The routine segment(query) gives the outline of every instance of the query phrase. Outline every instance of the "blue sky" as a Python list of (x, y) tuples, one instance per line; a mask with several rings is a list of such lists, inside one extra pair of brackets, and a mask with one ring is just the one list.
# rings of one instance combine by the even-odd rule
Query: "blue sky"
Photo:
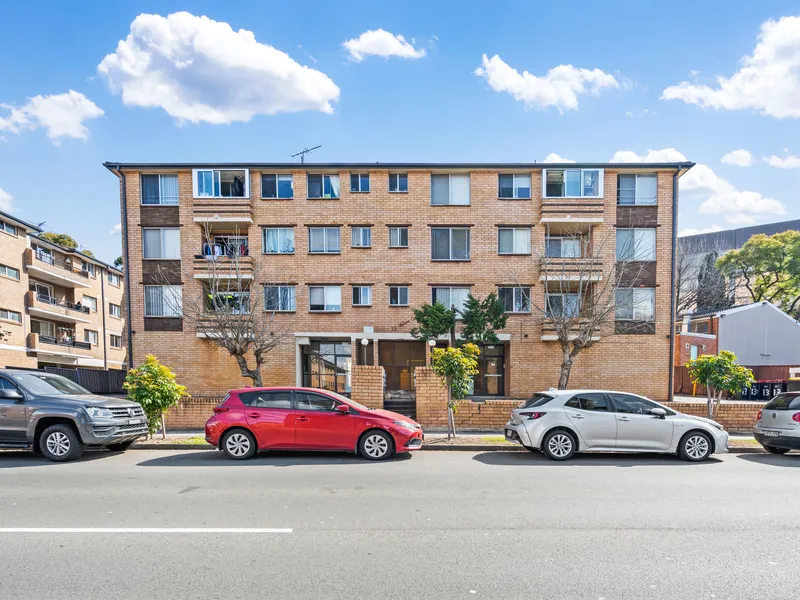
[[(566, 12), (555, 3), (511, 2), (445, 4), (433, 2), (262, 2), (171, 2), (83, 3), (79, 11), (70, 2), (30, 2), (5, 6), (0, 53), (0, 204), (22, 218), (71, 235), (102, 259), (112, 261), (120, 252), (120, 234), (110, 232), (119, 221), (118, 181), (100, 165), (104, 161), (286, 161), (303, 146), (322, 145), (310, 161), (542, 161), (551, 153), (577, 161), (606, 161), (614, 157), (671, 159), (682, 155), (699, 165), (682, 187), (680, 225), (683, 230), (731, 227), (800, 217), (800, 142), (800, 11), (796, 2), (728, 2), (706, 1), (689, 6), (640, 2), (574, 2)], [(104, 61), (130, 33), (135, 18), (147, 15), (121, 52)], [(290, 73), (290, 90), (276, 83), (275, 72)], [(188, 15), (178, 21), (167, 15), (181, 11), (214, 20), (203, 22)], [(726, 161), (721, 158), (734, 150), (747, 150)], [(153, 32), (162, 35), (159, 46), (152, 44)], [(228, 60), (229, 69), (213, 67)]]

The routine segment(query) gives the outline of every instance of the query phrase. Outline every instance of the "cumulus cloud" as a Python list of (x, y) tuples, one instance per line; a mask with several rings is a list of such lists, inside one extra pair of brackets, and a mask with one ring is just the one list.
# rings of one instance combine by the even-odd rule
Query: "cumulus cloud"
[(721, 162), (735, 166), (748, 167), (752, 165), (754, 161), (753, 155), (749, 151), (742, 149), (729, 152), (721, 158)]
[(764, 157), (764, 159), (771, 167), (786, 169), (800, 169), (800, 157), (796, 156), (787, 156), (783, 158), (775, 155), (768, 157)]
[[(756, 192), (738, 189), (731, 183), (717, 175), (711, 168), (704, 164), (697, 164), (679, 179), (680, 193), (685, 198), (701, 201), (698, 213), (723, 215), (728, 222), (747, 224), (787, 213), (785, 206), (779, 201)], [(609, 162), (682, 162), (688, 159), (673, 147), (657, 150), (649, 150), (643, 155), (639, 155), (632, 151), (617, 151)]]
[(229, 24), (183, 12), (167, 15), (140, 14), (131, 24), (130, 33), (125, 40), (120, 40), (114, 53), (107, 55), (97, 67), (98, 72), (106, 78), (112, 92), (121, 94), (124, 105), (150, 108), (159, 107), (181, 122), (223, 124), (239, 121), (249, 121), (253, 116), (310, 110), (333, 113), (332, 102), (338, 101), (340, 89), (326, 74), (298, 63), (286, 53), (266, 44), (257, 41), (253, 32), (243, 29), (234, 31)]
[(7, 212), (11, 212), (13, 209), (13, 198), (11, 194), (0, 188), (0, 210)]
[(121, 223), (117, 223), (119, 224), (114, 225), (112, 229), (111, 231), (110, 229), (109, 235), (113, 235), (121, 233)]
[(551, 69), (543, 76), (537, 76), (525, 71), (521, 73), (507, 64), (497, 54), (490, 59), (484, 54), (482, 58), (482, 65), (474, 70), (474, 74), (479, 77), (483, 77), (494, 91), (508, 93), (516, 100), (524, 103), (527, 108), (545, 109), (553, 105), (560, 111), (578, 109), (578, 96), (588, 94), (597, 95), (603, 88), (619, 88), (620, 84), (615, 77), (596, 68), (592, 70), (574, 67), (573, 65), (560, 65)]
[(419, 59), (426, 55), (425, 49), (413, 47), (415, 42), (413, 38), (411, 43), (407, 42), (402, 35), (395, 35), (381, 28), (366, 31), (356, 38), (346, 40), (342, 45), (349, 52), (351, 60), (359, 63), (368, 56), (379, 56), (387, 59), (393, 56), (409, 59)]
[(0, 108), (10, 112), (6, 117), (0, 116), (0, 131), (4, 130), (16, 134), (26, 130), (44, 129), (48, 137), (57, 145), (62, 138), (88, 139), (89, 131), (82, 122), (103, 116), (104, 111), (81, 93), (71, 90), (66, 93), (45, 96), (39, 95), (31, 98), (21, 107), (0, 103)]
[(576, 161), (565, 158), (555, 153), (551, 153), (541, 162), (546, 163), (575, 163)]
[(662, 93), (661, 99), (675, 99), (704, 107), (733, 110), (752, 109), (777, 118), (800, 118), (800, 63), (800, 15), (763, 22), (756, 46), (751, 55), (744, 57), (741, 68), (729, 77), (717, 76), (716, 86), (701, 85), (685, 81), (677, 85), (668, 87)]
[(712, 224), (711, 226), (703, 228), (685, 228), (679, 229), (678, 237), (683, 237), (721, 231), (723, 228), (716, 224)]

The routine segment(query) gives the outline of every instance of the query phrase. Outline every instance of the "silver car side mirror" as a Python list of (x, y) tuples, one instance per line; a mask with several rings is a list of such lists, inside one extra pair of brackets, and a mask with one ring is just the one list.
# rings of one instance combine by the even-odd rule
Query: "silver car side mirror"
[(666, 410), (662, 408), (658, 407), (657, 407), (650, 410), (650, 414), (655, 416), (659, 418), (664, 418), (667, 414)]

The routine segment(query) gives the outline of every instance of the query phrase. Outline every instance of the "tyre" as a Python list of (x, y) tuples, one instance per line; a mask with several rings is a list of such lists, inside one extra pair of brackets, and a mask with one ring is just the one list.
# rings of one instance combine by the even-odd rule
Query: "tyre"
[(541, 450), (548, 458), (558, 461), (563, 461), (569, 459), (574, 455), (576, 448), (576, 443), (573, 435), (567, 431), (561, 430), (557, 430), (551, 432), (546, 435), (542, 443)]
[(50, 426), (44, 429), (40, 435), (39, 440), (39, 446), (42, 453), (45, 457), (52, 461), (59, 462), (65, 462), (77, 459), (84, 453), (85, 446), (73, 426), (65, 423), (58, 423)]
[(111, 451), (120, 452), (127, 450), (134, 442), (134, 440), (124, 442), (106, 445), (106, 447)]
[(773, 454), (781, 455), (786, 454), (789, 450), (790, 449), (784, 448), (779, 448), (771, 446), (764, 446), (765, 450), (770, 453)]
[(359, 453), (365, 458), (372, 460), (384, 460), (390, 457), (393, 451), (393, 443), (390, 435), (382, 431), (375, 431), (369, 432), (362, 437), (359, 443)]
[(695, 431), (687, 433), (679, 444), (678, 451), (678, 456), (683, 460), (694, 462), (699, 462), (707, 459), (711, 455), (712, 449), (712, 444), (708, 435), (702, 432)]
[(225, 433), (222, 439), (221, 446), (224, 453), (230, 458), (234, 460), (244, 460), (253, 457), (257, 451), (257, 446), (255, 438), (249, 431), (242, 429), (236, 429)]

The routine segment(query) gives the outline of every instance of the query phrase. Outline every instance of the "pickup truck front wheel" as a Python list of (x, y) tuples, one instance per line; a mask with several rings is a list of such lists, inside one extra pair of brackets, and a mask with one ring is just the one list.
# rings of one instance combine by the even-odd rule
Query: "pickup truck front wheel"
[(39, 439), (39, 446), (42, 453), (45, 457), (53, 461), (60, 462), (70, 461), (78, 458), (84, 453), (84, 444), (72, 426), (62, 423), (58, 423), (45, 428), (42, 432)]

